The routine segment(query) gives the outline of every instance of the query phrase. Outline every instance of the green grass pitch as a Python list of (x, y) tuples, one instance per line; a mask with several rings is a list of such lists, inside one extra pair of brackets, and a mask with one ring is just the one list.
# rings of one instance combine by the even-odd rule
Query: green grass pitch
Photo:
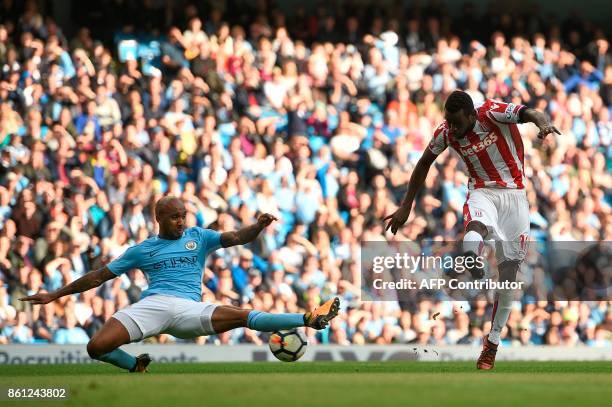
[(0, 407), (6, 405), (26, 406), (30, 405), (113, 406), (169, 406), (174, 407), (197, 406), (284, 406), (288, 407), (307, 406), (436, 406), (440, 405), (473, 406), (601, 406), (612, 400), (612, 362), (508, 362), (500, 361), (493, 372), (476, 371), (474, 362), (331, 362), (265, 363), (151, 364), (149, 374), (128, 374), (111, 366), (98, 363), (90, 365), (6, 365), (0, 366), (0, 389), (10, 386), (25, 387), (63, 387), (69, 390), (69, 398), (63, 401), (0, 401)]

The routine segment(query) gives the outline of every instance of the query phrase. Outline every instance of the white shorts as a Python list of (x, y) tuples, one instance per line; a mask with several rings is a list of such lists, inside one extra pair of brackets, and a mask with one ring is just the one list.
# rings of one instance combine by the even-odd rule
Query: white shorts
[(472, 221), (478, 221), (484, 224), (489, 232), (487, 238), (495, 241), (495, 249), (497, 263), (510, 260), (523, 260), (526, 254), (530, 230), (529, 206), (525, 189), (509, 189), (481, 188), (469, 192), (463, 211), (465, 228)]
[(179, 338), (186, 339), (215, 334), (212, 324), (212, 315), (217, 305), (209, 302), (198, 302), (178, 297), (156, 294), (147, 297), (115, 313), (113, 317), (120, 321), (128, 331), (132, 342), (163, 333), (167, 333)]

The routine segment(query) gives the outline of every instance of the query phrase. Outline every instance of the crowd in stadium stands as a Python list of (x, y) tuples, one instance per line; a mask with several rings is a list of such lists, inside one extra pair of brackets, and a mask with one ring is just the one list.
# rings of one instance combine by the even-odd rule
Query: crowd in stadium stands
[[(313, 343), (413, 343), (423, 345), (462, 344), (478, 345), (490, 326), (491, 297), (468, 303), (425, 299), (414, 303), (360, 302), (360, 241), (462, 238), (462, 209), (467, 193), (467, 177), (456, 155), (446, 152), (437, 159), (407, 225), (394, 237), (384, 232), (382, 218), (394, 211), (406, 191), (411, 171), (442, 118), (444, 97), (457, 88), (466, 90), (476, 103), (491, 97), (544, 110), (561, 133), (536, 146), (536, 127), (522, 124), (533, 240), (612, 241), (611, 205), (612, 69), (608, 39), (596, 25), (573, 14), (564, 21), (547, 19), (535, 10), (514, 16), (491, 9), (482, 14), (468, 5), (453, 19), (439, 7), (403, 8), (398, 1), (389, 10), (353, 8), (328, 9), (322, 2), (309, 17), (301, 6), (286, 15), (260, 1), (253, 10), (153, 8), (156, 2), (117, 2), (117, 7), (141, 7), (104, 13), (89, 27), (80, 27), (70, 37), (32, 1), (1, 3), (0, 7), (0, 343), (85, 343), (115, 311), (137, 301), (148, 282), (137, 269), (96, 289), (42, 306), (21, 303), (17, 298), (42, 290), (55, 290), (120, 255), (125, 249), (155, 233), (153, 203), (164, 194), (177, 194), (188, 204), (187, 224), (229, 231), (253, 222), (258, 212), (268, 212), (280, 218), (250, 246), (220, 250), (211, 256), (204, 272), (203, 300), (276, 312), (300, 312), (335, 294), (342, 298), (342, 311), (327, 330), (306, 332)], [(516, 302), (501, 343), (612, 346), (612, 301), (543, 301), (528, 297)], [(196, 343), (265, 343), (266, 337), (244, 328), (216, 336), (199, 338)], [(184, 342), (165, 334), (147, 341)], [(108, 29), (118, 34), (108, 41)], [(107, 37), (95, 37), (96, 28)]]

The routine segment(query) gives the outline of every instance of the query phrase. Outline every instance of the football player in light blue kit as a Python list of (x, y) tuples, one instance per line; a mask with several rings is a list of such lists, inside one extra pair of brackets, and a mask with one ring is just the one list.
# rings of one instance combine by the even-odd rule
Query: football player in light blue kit
[(182, 200), (168, 195), (157, 202), (155, 208), (155, 216), (159, 226), (159, 234), (129, 248), (118, 258), (99, 270), (93, 271), (52, 293), (40, 293), (20, 299), (35, 304), (45, 304), (63, 296), (86, 291), (137, 267), (145, 273), (149, 281), (149, 288), (143, 292), (141, 300), (124, 309), (117, 311), (94, 336), (87, 345), (87, 351), (92, 358), (110, 363), (133, 372), (144, 372), (150, 361), (149, 355), (145, 354), (135, 357), (120, 349), (122, 345), (163, 333), (186, 339), (215, 334), (241, 327), (267, 332), (304, 326), (322, 330), (338, 314), (339, 298), (333, 298), (314, 311), (303, 314), (274, 314), (205, 302), (201, 302), (201, 289), (204, 264), (208, 254), (220, 248), (246, 244), (254, 240), (264, 228), (277, 219), (268, 213), (260, 215), (256, 223), (236, 231), (222, 233), (198, 227), (185, 229), (186, 210)]

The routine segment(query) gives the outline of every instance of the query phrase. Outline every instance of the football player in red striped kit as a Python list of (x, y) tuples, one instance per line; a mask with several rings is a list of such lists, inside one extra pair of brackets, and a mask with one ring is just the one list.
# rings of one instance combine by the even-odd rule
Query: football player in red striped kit
[[(461, 156), (469, 173), (468, 196), (463, 210), (465, 233), (463, 241), (464, 256), (474, 258), (482, 253), (485, 239), (495, 240), (497, 261), (500, 281), (515, 281), (519, 266), (525, 256), (530, 227), (528, 203), (525, 190), (524, 155), (523, 144), (517, 123), (532, 122), (539, 128), (538, 139), (542, 140), (550, 133), (560, 133), (548, 120), (545, 114), (525, 106), (493, 100), (488, 100), (475, 107), (469, 95), (462, 91), (453, 91), (445, 101), (445, 121), (435, 130), (433, 138), (418, 162), (410, 179), (408, 191), (397, 211), (383, 219), (389, 221), (385, 228), (394, 234), (408, 219), (415, 196), (424, 183), (430, 167), (437, 157), (449, 146)], [(491, 331), (484, 339), (483, 349), (477, 363), (477, 368), (486, 370), (493, 369), (501, 331), (508, 319), (514, 297), (513, 290), (499, 290), (495, 301)], [(485, 275), (482, 267), (474, 267), (469, 270), (474, 278), (479, 279)]]

